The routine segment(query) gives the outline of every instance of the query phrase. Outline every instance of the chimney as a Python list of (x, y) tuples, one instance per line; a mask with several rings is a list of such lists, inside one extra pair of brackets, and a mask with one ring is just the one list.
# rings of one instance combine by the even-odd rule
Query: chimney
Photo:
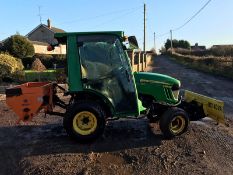
[(48, 28), (52, 29), (51, 28), (52, 26), (51, 25), (51, 20), (49, 19), (48, 18), (47, 23)]

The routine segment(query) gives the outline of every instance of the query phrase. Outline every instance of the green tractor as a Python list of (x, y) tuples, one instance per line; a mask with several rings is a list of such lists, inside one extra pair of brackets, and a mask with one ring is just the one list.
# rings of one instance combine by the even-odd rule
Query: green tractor
[[(214, 116), (219, 122), (224, 121), (223, 106), (223, 102), (212, 99), (205, 99), (208, 97), (186, 91), (192, 95), (186, 95), (187, 99), (181, 99), (179, 95), (180, 87), (180, 81), (174, 78), (160, 74), (145, 72), (132, 72), (131, 66), (124, 43), (124, 33), (119, 31), (112, 32), (88, 32), (60, 33), (54, 34), (58, 42), (51, 47), (60, 44), (66, 44), (67, 62), (67, 72), (69, 91), (64, 93), (71, 96), (68, 105), (56, 96), (55, 83), (49, 83), (45, 85), (49, 87), (45, 94), (41, 95), (42, 100), (37, 110), (33, 113), (30, 107), (20, 109), (11, 104), (12, 97), (18, 97), (23, 96), (22, 100), (26, 98), (27, 91), (22, 90), (26, 87), (31, 89), (36, 88), (44, 88), (45, 84), (31, 85), (29, 83), (23, 86), (14, 87), (6, 90), (7, 102), (13, 109), (24, 121), (30, 119), (42, 109), (49, 114), (57, 114), (64, 117), (63, 124), (68, 135), (80, 142), (88, 142), (96, 139), (104, 132), (105, 124), (108, 119), (123, 118), (130, 116), (137, 118), (141, 115), (146, 115), (150, 122), (158, 122), (161, 130), (165, 137), (170, 138), (177, 136), (183, 133), (187, 130), (190, 120), (195, 117), (200, 118), (204, 117), (212, 113), (208, 111), (214, 110)], [(63, 114), (53, 112), (53, 108), (56, 104), (64, 108), (67, 111)], [(216, 105), (212, 108), (208, 107), (210, 101)], [(216, 115), (215, 108), (218, 108), (219, 114)], [(197, 100), (203, 97), (204, 101)], [(31, 106), (30, 101), (27, 106)], [(20, 110), (24, 112), (19, 113)]]

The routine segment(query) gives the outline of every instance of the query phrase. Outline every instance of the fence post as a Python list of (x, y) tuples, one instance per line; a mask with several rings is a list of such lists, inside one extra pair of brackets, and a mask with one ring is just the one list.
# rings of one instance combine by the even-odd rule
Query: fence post
[(138, 52), (137, 61), (138, 65), (137, 63), (137, 72), (140, 72), (140, 52)]
[(148, 65), (148, 64), (151, 60), (151, 55), (148, 53), (146, 56), (146, 65)]
[(144, 60), (143, 62), (144, 58), (144, 52), (141, 52), (140, 57), (140, 61), (141, 67), (140, 65), (141, 69), (140, 71), (143, 71), (144, 69), (144, 62), (143, 64)]
[(143, 63), (144, 67), (143, 65), (144, 69), (147, 67), (146, 59), (147, 57), (147, 53), (145, 51), (144, 56)]

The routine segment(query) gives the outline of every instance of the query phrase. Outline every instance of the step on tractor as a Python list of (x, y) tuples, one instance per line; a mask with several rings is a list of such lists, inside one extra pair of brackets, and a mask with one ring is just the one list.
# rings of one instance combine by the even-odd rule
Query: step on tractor
[[(224, 123), (223, 102), (215, 99), (211, 98), (185, 90), (183, 96), (179, 95), (181, 83), (176, 79), (166, 75), (148, 72), (132, 72), (130, 60), (127, 54), (127, 38), (122, 31), (114, 31), (110, 32), (87, 32), (55, 33), (56, 42), (48, 47), (49, 50), (60, 44), (66, 45), (66, 49), (67, 65), (66, 69), (68, 90), (66, 90), (54, 82), (29, 82), (6, 89), (6, 102), (18, 116), (18, 122), (23, 121), (29, 121), (42, 110), (47, 114), (63, 116), (63, 125), (68, 135), (80, 142), (90, 142), (102, 135), (107, 121), (112, 119), (125, 118), (130, 116), (136, 119), (143, 118), (140, 116), (147, 116), (149, 122), (157, 122), (163, 135), (167, 138), (171, 138), (182, 134), (187, 131), (190, 121), (194, 120), (198, 120), (205, 117), (211, 117), (219, 123)], [(57, 93), (58, 89), (64, 90), (64, 95), (69, 96), (69, 101), (63, 101)], [(59, 106), (65, 109), (64, 113), (54, 111), (54, 106)]]

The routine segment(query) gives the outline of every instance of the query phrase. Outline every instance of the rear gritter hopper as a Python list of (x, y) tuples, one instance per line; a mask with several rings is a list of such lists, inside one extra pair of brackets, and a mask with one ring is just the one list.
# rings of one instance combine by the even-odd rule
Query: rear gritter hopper
[(47, 112), (51, 112), (53, 108), (53, 83), (47, 82), (30, 82), (26, 83), (9, 88), (6, 89), (6, 102), (9, 107), (16, 113), (19, 118), (18, 118), (17, 122), (18, 124), (21, 120), (24, 121), (30, 121), (40, 110), (44, 109), (45, 113)]

